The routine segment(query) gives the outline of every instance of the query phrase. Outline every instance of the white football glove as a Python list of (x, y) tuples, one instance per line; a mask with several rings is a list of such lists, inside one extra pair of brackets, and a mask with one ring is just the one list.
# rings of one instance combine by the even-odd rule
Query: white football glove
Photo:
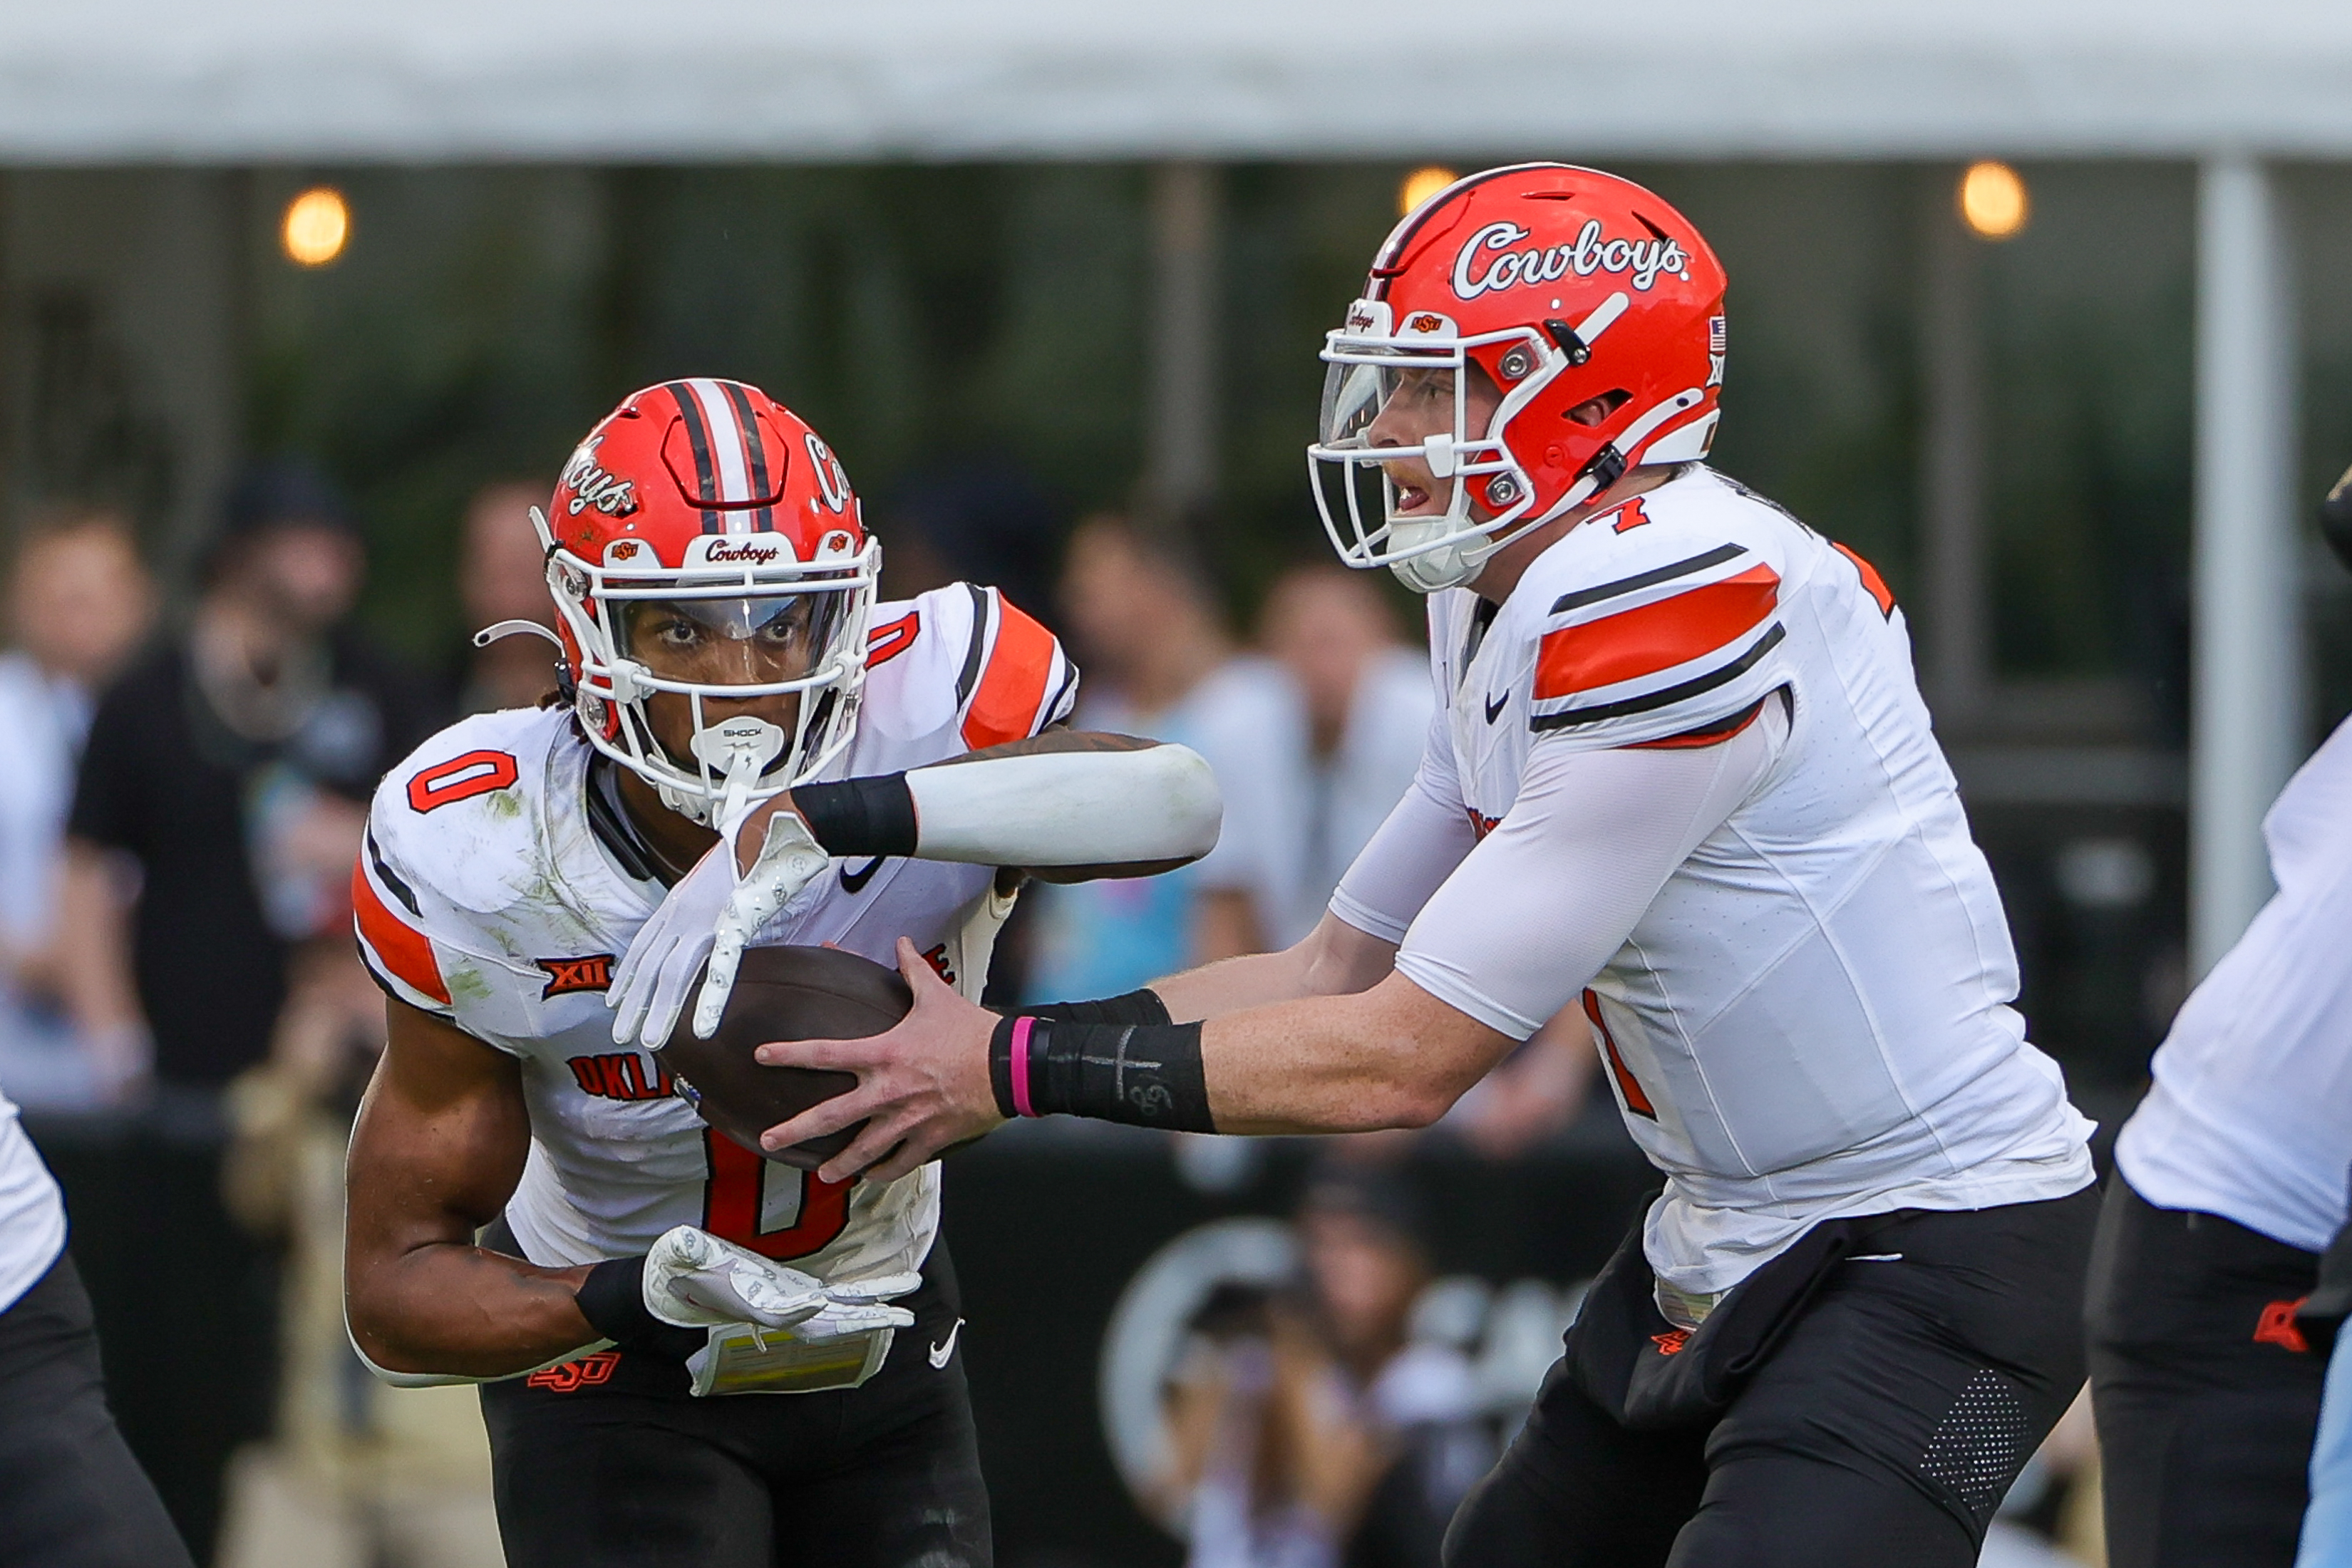
[(793, 1327), (793, 1337), (809, 1342), (865, 1333), (877, 1330), (911, 1327), (916, 1320), (911, 1310), (886, 1304), (893, 1299), (911, 1293), (921, 1285), (921, 1275), (911, 1271), (859, 1281), (833, 1283), (824, 1286), (825, 1303), (814, 1315)]
[(765, 922), (829, 868), (830, 861), (796, 813), (780, 809), (770, 818), (760, 853), (750, 871), (738, 879), (732, 834), (726, 835), (677, 883), (637, 934), (614, 971), (605, 1001), (614, 1011), (613, 1038), (624, 1046), (634, 1039), (648, 1049), (660, 1049), (671, 1034), (693, 977), (708, 957), (709, 969), (695, 1011), (695, 1033), (706, 1039), (716, 1031), (744, 948)]
[(810, 1342), (913, 1324), (912, 1312), (885, 1303), (920, 1287), (920, 1275), (911, 1271), (832, 1285), (692, 1226), (680, 1225), (663, 1234), (648, 1251), (643, 1272), (643, 1300), (652, 1315), (675, 1326), (707, 1328), (745, 1323), (770, 1330), (791, 1328), (794, 1341)]
[(642, 1295), (646, 1310), (662, 1321), (681, 1327), (707, 1328), (742, 1322), (777, 1330), (817, 1318), (831, 1303), (824, 1285), (815, 1278), (765, 1258), (693, 1226), (681, 1225), (663, 1234), (648, 1251), (643, 1269)]
[(715, 923), (709, 955), (708, 973), (698, 998), (692, 1023), (697, 1037), (709, 1039), (718, 1027), (736, 976), (742, 951), (762, 926), (811, 883), (825, 876), (832, 861), (813, 837), (804, 821), (793, 811), (778, 811), (770, 818), (761, 848), (750, 871), (735, 885)]

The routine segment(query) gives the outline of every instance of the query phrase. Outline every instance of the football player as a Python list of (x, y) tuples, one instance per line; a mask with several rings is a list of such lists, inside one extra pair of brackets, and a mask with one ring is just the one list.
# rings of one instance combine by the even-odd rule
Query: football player
[[(895, 1179), (829, 1182), (765, 1159), (702, 1124), (657, 1053), (705, 958), (720, 978), (704, 1035), (748, 942), (828, 945), (887, 963), (900, 942), (940, 980), (976, 997), (1023, 867), (1066, 878), (1181, 864), (1214, 844), (1219, 804), (1204, 763), (1184, 749), (1062, 731), (1078, 677), (1052, 635), (991, 589), (958, 584), (903, 603), (875, 604), (878, 553), (841, 465), (813, 430), (752, 386), (690, 378), (633, 395), (577, 447), (538, 523), (558, 616), (563, 700), (460, 721), (392, 770), (376, 795), (352, 888), (362, 954), (389, 998), (389, 1043), (355, 1127), (349, 1167), (347, 1312), (355, 1346), (392, 1382), (480, 1381), (507, 1561), (520, 1565), (982, 1565), (991, 1561), (988, 1519), (960, 1363), (957, 1289), (938, 1230), (938, 1168), (916, 1164)], [(615, 1016), (605, 1004), (622, 954), (635, 1000)]]
[(1387, 567), (1425, 595), (1439, 710), (1415, 783), (1297, 947), (1179, 975), (1094, 1012), (994, 1016), (919, 973), (913, 1014), (874, 1040), (766, 1045), (761, 1059), (856, 1071), (860, 1087), (771, 1131), (786, 1143), (871, 1119), (823, 1173), (892, 1180), (937, 1148), (1013, 1117), (1065, 1112), (1201, 1131), (1273, 1133), (1426, 1125), (1548, 1017), (1580, 1006), (1626, 1122), (1666, 1184), (1593, 1290), (1524, 1431), (1454, 1520), (1448, 1559), (1456, 1564), (1967, 1564), (2019, 1467), (2083, 1382), (2077, 1310), (2095, 1203), (2085, 1123), (2010, 1005), (2018, 980), (2004, 916), (1916, 685), (1903, 615), (1870, 565), (1706, 466), (1725, 363), (1724, 271), (1694, 226), (1654, 194), (1601, 172), (1539, 163), (1476, 174), (1431, 198), (1391, 233), (1343, 325), (1328, 336), (1322, 437), (1309, 451), (1328, 529), (1349, 565)]

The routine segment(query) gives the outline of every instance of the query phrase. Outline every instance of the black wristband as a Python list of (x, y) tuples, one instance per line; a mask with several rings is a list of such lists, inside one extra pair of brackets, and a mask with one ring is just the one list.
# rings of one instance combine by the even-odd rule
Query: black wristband
[(834, 857), (912, 857), (917, 850), (918, 825), (912, 795), (903, 772), (795, 787), (792, 793), (793, 805), (820, 847)]
[(1162, 999), (1150, 988), (1142, 988), (1118, 996), (1087, 1001), (1052, 1003), (1021, 1009), (1031, 1016), (1060, 1022), (1120, 1025), (1167, 1025), (1171, 1018)]
[(1065, 1113), (1136, 1125), (1202, 1132), (1215, 1131), (1208, 1103), (1201, 1049), (1202, 1024), (1089, 1024), (1026, 1013), (1002, 1019), (991, 1037), (991, 1078), (1000, 1114), (1032, 1117)]
[(644, 1254), (629, 1258), (606, 1260), (594, 1265), (574, 1295), (581, 1312), (598, 1334), (625, 1350), (647, 1352), (682, 1362), (705, 1346), (708, 1331), (670, 1324), (657, 1318), (645, 1306), (643, 1289)]

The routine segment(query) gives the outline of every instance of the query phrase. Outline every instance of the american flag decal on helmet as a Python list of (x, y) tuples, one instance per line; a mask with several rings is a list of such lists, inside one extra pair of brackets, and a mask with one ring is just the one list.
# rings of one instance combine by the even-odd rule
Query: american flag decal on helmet
[[(699, 376), (664, 384), (678, 408), (691, 457), (691, 499), (701, 506), (704, 532), (730, 534), (775, 530), (773, 505), (782, 491), (788, 455), (767, 441), (744, 385), (736, 382)], [(682, 484), (688, 482), (685, 464), (671, 464)]]

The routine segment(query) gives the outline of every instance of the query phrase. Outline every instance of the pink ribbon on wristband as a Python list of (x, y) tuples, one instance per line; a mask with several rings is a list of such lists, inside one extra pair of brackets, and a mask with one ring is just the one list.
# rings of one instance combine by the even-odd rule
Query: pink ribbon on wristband
[(1014, 1019), (1010, 1037), (1011, 1056), (1010, 1068), (1011, 1091), (1015, 1111), (1020, 1117), (1034, 1118), (1038, 1114), (1034, 1108), (1029, 1090), (1029, 1047), (1034, 1019), (1026, 1015)]

